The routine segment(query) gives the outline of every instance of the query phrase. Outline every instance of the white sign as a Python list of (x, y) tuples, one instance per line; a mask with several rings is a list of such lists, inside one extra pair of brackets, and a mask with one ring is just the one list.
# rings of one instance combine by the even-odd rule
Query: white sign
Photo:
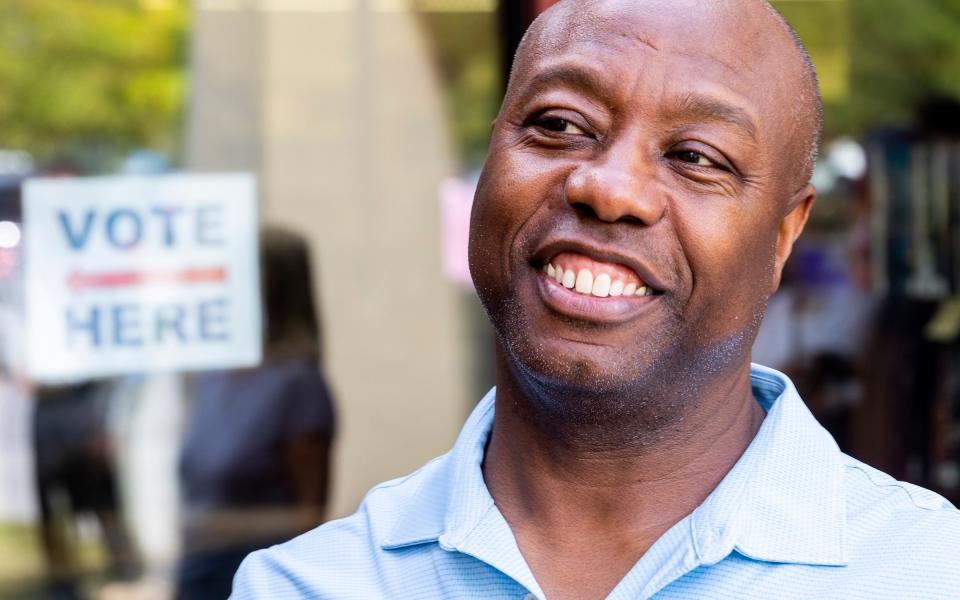
[(57, 381), (149, 371), (190, 370), (255, 366), (261, 359), (261, 324), (255, 181), (249, 174), (34, 179), (25, 183), (23, 200), (28, 373), (38, 381)]

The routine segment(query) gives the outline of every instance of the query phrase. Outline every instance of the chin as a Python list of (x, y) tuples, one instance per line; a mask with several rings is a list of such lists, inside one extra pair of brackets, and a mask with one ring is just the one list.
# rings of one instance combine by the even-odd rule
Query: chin
[(664, 380), (656, 365), (634, 363), (630, 371), (620, 368), (623, 360), (598, 362), (594, 357), (545, 355), (522, 344), (505, 352), (516, 380), (525, 390), (520, 401), (512, 405), (515, 412), (539, 429), (568, 445), (600, 451), (613, 451), (626, 449), (676, 423), (685, 411), (686, 403), (683, 398), (648, 381), (654, 379)]
[(635, 394), (640, 387), (649, 390), (649, 381), (657, 371), (657, 361), (648, 360), (653, 353), (646, 352), (640, 357), (624, 349), (574, 342), (558, 339), (546, 339), (523, 332), (517, 335), (501, 336), (501, 343), (505, 348), (505, 353), (512, 369), (526, 385), (539, 389), (543, 393), (577, 398), (615, 396), (619, 399)]

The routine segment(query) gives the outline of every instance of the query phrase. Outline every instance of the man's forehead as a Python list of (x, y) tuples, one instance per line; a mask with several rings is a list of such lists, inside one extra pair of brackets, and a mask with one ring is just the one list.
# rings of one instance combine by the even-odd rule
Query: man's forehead
[[(704, 86), (711, 83), (746, 96), (755, 96), (760, 88), (789, 93), (790, 82), (786, 80), (774, 81), (784, 67), (768, 56), (778, 44), (766, 38), (781, 37), (783, 32), (769, 26), (770, 14), (756, 0), (720, 0), (716, 2), (689, 0), (587, 0), (580, 2), (561, 2), (542, 15), (534, 24), (518, 53), (510, 87), (514, 93), (529, 93), (557, 69), (557, 63), (581, 64), (583, 71), (599, 73), (607, 78), (656, 77), (666, 83)], [(732, 7), (746, 4), (755, 10), (731, 11)], [(651, 71), (657, 64), (661, 67), (657, 75)], [(624, 80), (617, 86), (623, 91)]]
[[(749, 52), (735, 51), (743, 28), (730, 27), (728, 20), (713, 3), (675, 0), (666, 9), (659, 0), (589, 0), (581, 4), (562, 2), (542, 16), (521, 48), (511, 85), (515, 98), (523, 97), (555, 84), (586, 90), (606, 104), (615, 104), (617, 100), (630, 100), (619, 95), (634, 93), (632, 80), (637, 77), (654, 78), (655, 86), (682, 105), (691, 92), (732, 92), (740, 102), (758, 87), (757, 73)], [(715, 4), (731, 5), (737, 0), (729, 0)], [(642, 93), (650, 94), (649, 84)]]
[(711, 45), (726, 49), (752, 45), (756, 36), (751, 30), (770, 16), (762, 0), (719, 0), (707, 2), (699, 0), (564, 0), (545, 12), (534, 26), (530, 46), (535, 54), (559, 52), (574, 46), (596, 44), (609, 47), (635, 45), (643, 45), (653, 50), (691, 50)]

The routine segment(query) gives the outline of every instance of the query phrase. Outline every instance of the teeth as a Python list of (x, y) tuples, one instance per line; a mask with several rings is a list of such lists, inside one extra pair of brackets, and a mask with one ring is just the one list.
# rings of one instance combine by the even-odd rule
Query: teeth
[(575, 290), (580, 293), (585, 294), (589, 294), (592, 292), (593, 284), (593, 275), (588, 269), (581, 269), (576, 278)]
[(593, 296), (600, 297), (608, 297), (611, 287), (611, 278), (606, 274), (600, 274), (594, 280), (591, 292)]
[(631, 296), (645, 296), (653, 294), (653, 290), (644, 285), (639, 287), (637, 283), (630, 283), (626, 284), (620, 280), (613, 281), (609, 274), (601, 273), (595, 277), (589, 269), (581, 269), (577, 274), (571, 269), (565, 270), (561, 267), (549, 263), (543, 266), (543, 270), (548, 276), (568, 289), (572, 289), (581, 294), (603, 298), (608, 297)]

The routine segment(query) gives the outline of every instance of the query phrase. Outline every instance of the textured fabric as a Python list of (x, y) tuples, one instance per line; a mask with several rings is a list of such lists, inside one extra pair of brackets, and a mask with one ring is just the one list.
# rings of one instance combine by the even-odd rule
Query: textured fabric
[[(829, 434), (816, 422), (785, 375), (754, 364), (751, 373), (754, 395), (768, 413), (760, 430), (740, 460), (699, 508), (675, 525), (656, 542), (608, 596), (610, 600), (632, 598), (683, 599), (787, 599), (794, 598), (933, 599), (960, 598), (960, 513), (940, 496), (918, 487), (900, 482), (841, 453)], [(494, 390), (475, 408), (451, 452), (431, 462), (412, 475), (374, 487), (353, 516), (326, 524), (292, 541), (248, 556), (235, 577), (234, 596), (237, 600), (311, 598), (362, 599), (504, 598), (520, 600), (528, 594), (541, 599), (545, 597), (518, 549), (515, 539), (484, 484), (481, 471), (484, 447), (493, 422)]]

